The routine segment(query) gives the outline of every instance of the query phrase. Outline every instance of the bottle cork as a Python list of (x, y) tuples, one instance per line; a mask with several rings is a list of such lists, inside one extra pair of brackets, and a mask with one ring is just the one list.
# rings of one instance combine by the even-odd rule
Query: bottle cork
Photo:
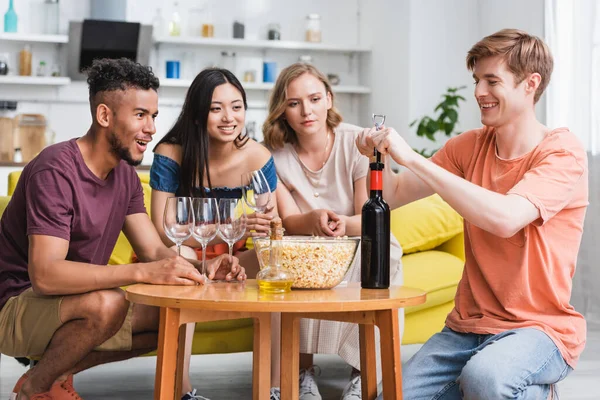
[(270, 221), (270, 239), (273, 240), (282, 240), (283, 236), (283, 229), (282, 222), (281, 218), (277, 217), (274, 218), (274, 219)]

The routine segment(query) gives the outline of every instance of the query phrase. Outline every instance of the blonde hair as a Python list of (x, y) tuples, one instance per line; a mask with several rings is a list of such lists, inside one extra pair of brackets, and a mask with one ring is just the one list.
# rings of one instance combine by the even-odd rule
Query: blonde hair
[(277, 79), (270, 97), (269, 106), (269, 113), (263, 125), (263, 131), (265, 143), (269, 149), (276, 150), (282, 148), (285, 143), (297, 144), (297, 137), (295, 132), (284, 117), (285, 110), (287, 106), (286, 100), (287, 90), (290, 83), (295, 79), (306, 73), (310, 74), (318, 79), (324, 84), (326, 92), (331, 95), (332, 107), (328, 110), (326, 123), (329, 129), (333, 129), (339, 125), (342, 120), (342, 117), (334, 105), (334, 95), (330, 83), (323, 73), (310, 64), (304, 63), (295, 63), (283, 69)]
[(497, 56), (502, 56), (505, 61), (510, 72), (514, 74), (517, 83), (522, 82), (528, 74), (535, 73), (539, 73), (541, 77), (541, 81), (539, 86), (536, 91), (534, 98), (535, 104), (539, 100), (550, 80), (553, 69), (553, 58), (549, 49), (542, 39), (517, 29), (504, 29), (484, 38), (473, 46), (469, 51), (466, 58), (467, 69), (473, 71), (478, 61), (483, 58)]

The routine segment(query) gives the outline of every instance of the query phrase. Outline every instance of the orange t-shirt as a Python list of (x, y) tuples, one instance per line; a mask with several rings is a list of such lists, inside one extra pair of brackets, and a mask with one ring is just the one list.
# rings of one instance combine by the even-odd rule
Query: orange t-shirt
[(573, 277), (582, 234), (585, 213), (588, 202), (588, 177), (586, 153), (578, 139), (566, 127), (551, 131), (536, 148), (516, 159), (506, 160), (497, 156), (495, 130), (487, 127), (462, 133), (453, 138), (433, 156), (432, 161), (454, 174), (488, 190), (503, 194), (514, 194), (524, 197), (539, 209), (541, 217), (521, 230), (512, 237), (505, 239), (483, 230), (464, 220), (466, 264), (455, 298), (455, 306), (446, 319), (446, 325), (455, 331), (482, 334), (496, 334), (508, 330), (527, 327), (542, 330), (552, 339), (569, 365), (574, 368), (586, 342), (586, 321), (570, 304)]

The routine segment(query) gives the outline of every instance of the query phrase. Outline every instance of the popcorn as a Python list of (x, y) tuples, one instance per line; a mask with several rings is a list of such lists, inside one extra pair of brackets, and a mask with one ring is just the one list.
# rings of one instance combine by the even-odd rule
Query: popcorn
[[(294, 274), (295, 278), (292, 288), (315, 289), (329, 289), (340, 283), (346, 274), (353, 261), (360, 240), (356, 238), (342, 238), (294, 237), (284, 237), (280, 245), (280, 262), (282, 266)], [(261, 269), (269, 264), (270, 242), (269, 238), (255, 238), (254, 242)]]

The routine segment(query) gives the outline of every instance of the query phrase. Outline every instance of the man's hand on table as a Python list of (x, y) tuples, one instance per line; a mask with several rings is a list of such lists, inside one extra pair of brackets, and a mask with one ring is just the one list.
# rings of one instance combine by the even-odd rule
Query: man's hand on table
[(137, 271), (142, 276), (137, 280), (143, 283), (173, 285), (195, 285), (205, 283), (205, 279), (194, 265), (182, 257), (175, 256), (156, 261), (142, 264), (145, 266)]

